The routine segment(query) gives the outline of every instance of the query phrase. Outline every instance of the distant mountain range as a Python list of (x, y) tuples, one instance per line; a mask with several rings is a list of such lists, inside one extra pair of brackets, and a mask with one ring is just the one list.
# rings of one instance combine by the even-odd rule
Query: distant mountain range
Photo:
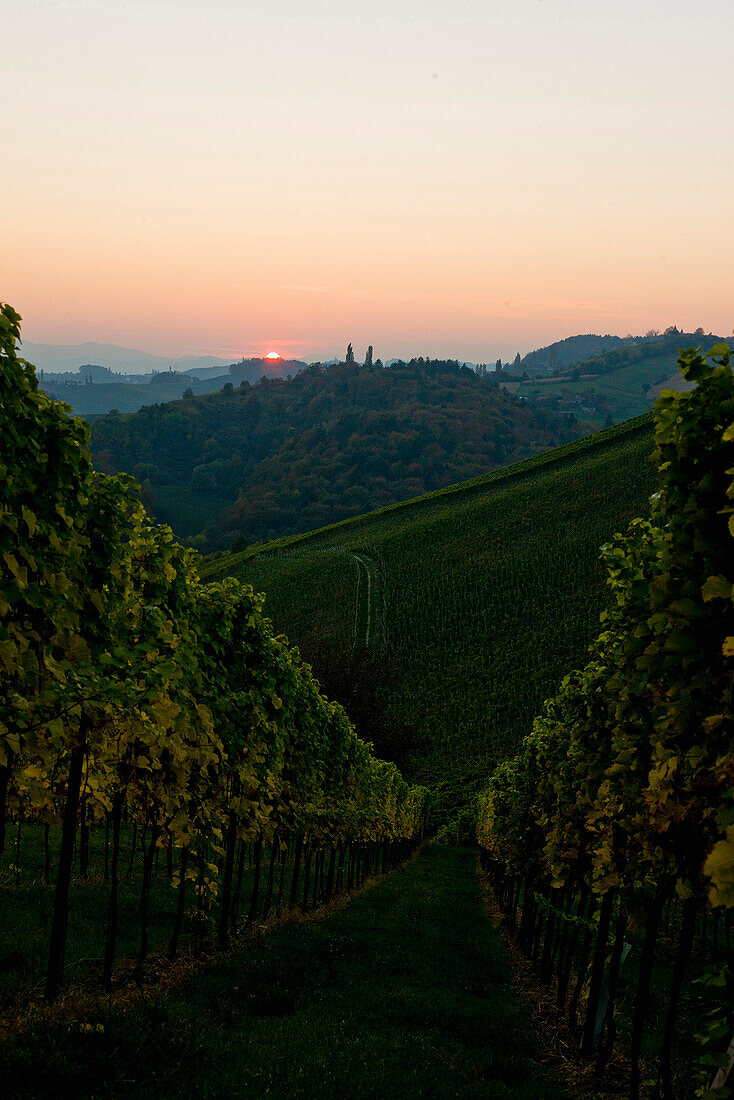
[[(119, 374), (150, 374), (163, 371), (191, 374), (201, 378), (224, 374), (232, 359), (213, 356), (187, 356), (172, 358), (111, 344), (88, 342), (72, 345), (55, 345), (25, 341), (22, 346), (22, 355), (40, 370), (55, 372), (76, 372), (81, 365), (97, 365)], [(660, 334), (651, 332), (643, 336), (627, 336), (588, 334), (575, 335), (555, 342), (517, 357), (514, 362), (503, 364), (506, 370), (519, 369), (529, 375), (552, 373), (563, 368), (576, 365), (611, 349), (645, 342)], [(321, 363), (328, 366), (343, 361), (337, 357)], [(387, 357), (385, 364), (389, 366), (402, 360)], [(694, 335), (701, 338), (707, 335), (699, 328)], [(672, 326), (664, 335), (672, 334), (678, 331)], [(480, 365), (467, 361), (465, 365), (472, 368)]]
[[(255, 383), (261, 378), (279, 379), (297, 375), (307, 364), (295, 360), (252, 358), (222, 366), (189, 368), (186, 372), (171, 369), (142, 374), (126, 374), (113, 372), (110, 367), (92, 363), (81, 364), (75, 371), (49, 372), (38, 366), (39, 385), (52, 397), (70, 404), (76, 414), (93, 419), (110, 412), (133, 413), (148, 405), (170, 402), (184, 397), (209, 393), (244, 382)], [(26, 348), (26, 357), (31, 361)]]
[(81, 365), (92, 364), (102, 366), (123, 374), (143, 374), (172, 369), (176, 371), (201, 374), (202, 370), (221, 368), (220, 375), (226, 373), (226, 368), (233, 360), (211, 356), (187, 356), (175, 358), (154, 355), (146, 352), (114, 345), (89, 342), (73, 345), (54, 345), (24, 341), (21, 350), (23, 357), (41, 370), (53, 372), (76, 372)]

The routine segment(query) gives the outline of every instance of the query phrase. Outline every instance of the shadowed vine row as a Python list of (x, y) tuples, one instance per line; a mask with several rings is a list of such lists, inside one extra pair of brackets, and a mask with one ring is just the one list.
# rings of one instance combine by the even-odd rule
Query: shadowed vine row
[(121, 835), (133, 827), (129, 870), (137, 848), (140, 865), (140, 968), (148, 954), (151, 886), (160, 851), (165, 851), (175, 917), (168, 953), (176, 954), (185, 914), (193, 903), (198, 937), (213, 922), (221, 947), (239, 922), (245, 851), (250, 849), (253, 878), (247, 921), (286, 905), (286, 862), (290, 868), (289, 903), (307, 905), (359, 884), (379, 866), (385, 870), (411, 851), (422, 831), (425, 791), (405, 784), (395, 765), (379, 760), (356, 735), (343, 709), (323, 697), (309, 667), (263, 616), (263, 599), (235, 578), (202, 585), (193, 554), (176, 543), (169, 529), (149, 522), (131, 478), (99, 475), (91, 467), (87, 427), (38, 390), (33, 369), (19, 357), (20, 318), (10, 306), (0, 306), (0, 856), (6, 844), (6, 822), (29, 822), (44, 828), (45, 876), (50, 876), (50, 834), (60, 832), (46, 976), (46, 996), (54, 998), (62, 986), (74, 866), (86, 875), (91, 830), (105, 829), (105, 877), (110, 883), (101, 980), (111, 988), (118, 933)]
[[(620, 1026), (625, 1027), (630, 1059), (630, 1096), (636, 1100), (643, 1090), (646, 1068), (654, 1064), (654, 1094), (669, 1100), (675, 1095), (729, 1096), (734, 1084), (734, 956), (731, 949), (734, 906), (734, 659), (734, 382), (727, 345), (719, 345), (705, 357), (695, 350), (682, 353), (679, 367), (696, 388), (686, 393), (663, 392), (655, 407), (658, 490), (652, 498), (650, 519), (637, 521), (602, 550), (614, 599), (584, 668), (569, 674), (538, 717), (516, 756), (498, 766), (479, 800), (477, 835), (484, 867), (493, 877), (507, 921), (542, 978), (556, 981), (558, 1006), (566, 1009), (583, 1052), (594, 1059), (597, 1075), (605, 1073)], [(635, 976), (629, 1013), (619, 1012), (620, 977), (629, 953)], [(699, 1030), (698, 1067), (680, 1060), (691, 1030)], [(660, 981), (665, 987), (659, 1012), (653, 1008), (653, 992)]]

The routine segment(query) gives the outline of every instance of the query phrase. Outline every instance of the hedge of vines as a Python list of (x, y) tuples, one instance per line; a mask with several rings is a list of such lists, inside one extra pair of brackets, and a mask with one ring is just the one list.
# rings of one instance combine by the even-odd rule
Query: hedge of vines
[[(734, 974), (731, 931), (734, 906), (734, 382), (727, 345), (718, 345), (706, 357), (694, 350), (682, 353), (679, 364), (685, 378), (697, 384), (689, 393), (665, 391), (656, 404), (655, 455), (659, 479), (649, 519), (640, 519), (602, 550), (614, 599), (584, 668), (570, 673), (537, 719), (516, 756), (497, 767), (479, 801), (477, 833), (485, 867), (492, 873), (509, 921), (544, 977), (557, 976), (558, 1007), (567, 1006), (573, 1023), (586, 1005), (579, 1033), (582, 1051), (596, 1054), (596, 1071), (601, 1074), (611, 1055), (617, 1029), (615, 998), (629, 925), (639, 928), (639, 967), (631, 1032), (631, 1097), (639, 1096), (644, 1031), (650, 1009), (650, 987), (660, 938), (675, 950), (663, 1020), (655, 1021), (661, 1037), (656, 1091), (668, 1100), (676, 1090), (671, 1062), (684, 980), (696, 942), (719, 964), (708, 977), (714, 1009), (705, 1029), (704, 1077), (698, 1095), (730, 1096), (734, 1075)], [(727, 944), (723, 953), (711, 950), (720, 933)]]
[(147, 950), (147, 909), (154, 856), (161, 847), (178, 853), (174, 881), (178, 931), (190, 891), (200, 909), (219, 906), (218, 935), (223, 945), (231, 929), (238, 849), (254, 841), (258, 871), (263, 841), (274, 855), (294, 843), (296, 877), (302, 853), (330, 853), (350, 851), (350, 885), (377, 863), (377, 844), (384, 844), (383, 868), (397, 850), (403, 856), (422, 831), (425, 791), (406, 785), (395, 766), (375, 758), (369, 745), (358, 739), (343, 709), (322, 697), (310, 669), (262, 615), (263, 599), (234, 578), (204, 585), (198, 580), (195, 554), (176, 543), (169, 528), (152, 524), (139, 502), (132, 478), (100, 476), (91, 467), (87, 426), (38, 389), (33, 368), (19, 357), (20, 317), (10, 306), (0, 305), (0, 855), (8, 820), (34, 821), (61, 831), (46, 987), (53, 998), (62, 984), (73, 858), (78, 825), (104, 821), (111, 835), (112, 855), (103, 981), (110, 985), (115, 952), (121, 823), (133, 822), (145, 835), (141, 897), (141, 960)]

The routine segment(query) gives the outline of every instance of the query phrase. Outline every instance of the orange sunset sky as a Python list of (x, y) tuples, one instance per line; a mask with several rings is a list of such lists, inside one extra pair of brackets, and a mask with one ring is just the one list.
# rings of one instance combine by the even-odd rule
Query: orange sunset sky
[(614, 0), (373, 0), (252, 0), (2, 0), (3, 60), (0, 75), (4, 120), (0, 220), (0, 297), (21, 311), (27, 340), (47, 343), (111, 342), (164, 354), (252, 355), (272, 350), (313, 360), (374, 343), (376, 355), (443, 355), (476, 361), (504, 358), (576, 332), (639, 332), (672, 324), (730, 334), (734, 323), (734, 10), (729, 0)]

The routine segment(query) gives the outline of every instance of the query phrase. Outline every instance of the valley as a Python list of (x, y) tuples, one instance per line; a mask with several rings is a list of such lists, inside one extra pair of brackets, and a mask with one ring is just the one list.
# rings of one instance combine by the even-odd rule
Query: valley
[[(645, 510), (654, 485), (651, 421), (646, 416), (549, 453), (459, 485), (327, 528), (208, 561), (203, 570), (208, 579), (234, 574), (265, 594), (265, 614), (295, 643), (327, 689), (351, 692), (353, 683), (365, 683), (370, 706), (349, 698), (360, 733), (388, 755), (399, 752), (401, 766), (436, 791), (436, 810), (442, 823), (468, 807), (488, 768), (516, 745), (541, 703), (573, 663), (582, 660), (608, 598), (598, 548)], [(353, 657), (355, 611), (365, 621), (360, 587), (367, 578), (355, 569), (354, 556), (373, 560), (383, 591), (382, 629)], [(340, 684), (340, 666), (348, 668), (347, 684)]]

